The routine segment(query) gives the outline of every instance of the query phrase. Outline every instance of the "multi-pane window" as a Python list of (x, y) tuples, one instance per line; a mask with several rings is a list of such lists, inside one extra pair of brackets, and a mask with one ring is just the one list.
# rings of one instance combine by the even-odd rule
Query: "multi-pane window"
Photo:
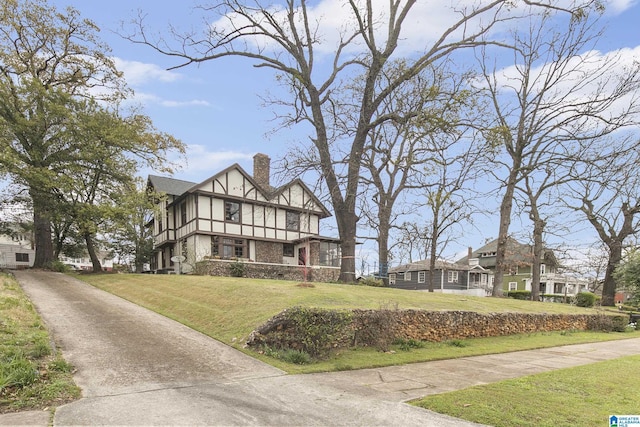
[(341, 249), (338, 243), (325, 242), (321, 242), (319, 252), (319, 265), (324, 266), (339, 267), (341, 262)]
[(545, 275), (546, 273), (546, 265), (544, 264), (540, 264), (540, 273), (541, 275)]
[(27, 253), (17, 253), (15, 254), (16, 262), (29, 262), (29, 254)]
[(448, 271), (448, 282), (451, 283), (458, 283), (458, 271)]
[(412, 277), (412, 276), (411, 272), (405, 272), (404, 277), (404, 281), (411, 281)]
[(286, 211), (286, 230), (293, 231), (299, 231), (300, 229), (300, 214), (299, 212), (291, 211)]
[(394, 273), (390, 273), (389, 276), (389, 283), (390, 285), (394, 285), (396, 282), (396, 274)]
[(513, 291), (517, 290), (517, 282), (509, 282), (509, 291)]
[(211, 236), (211, 256), (219, 256), (223, 258), (245, 258), (248, 256), (247, 241), (246, 239), (229, 238), (222, 238), (218, 236)]
[(240, 223), (240, 203), (231, 201), (225, 201), (225, 221)]
[(240, 257), (245, 257), (245, 252), (246, 242), (244, 239), (224, 238), (223, 241), (223, 255), (225, 258)]
[(424, 271), (419, 271), (418, 274), (418, 283), (425, 283), (426, 279), (426, 272)]

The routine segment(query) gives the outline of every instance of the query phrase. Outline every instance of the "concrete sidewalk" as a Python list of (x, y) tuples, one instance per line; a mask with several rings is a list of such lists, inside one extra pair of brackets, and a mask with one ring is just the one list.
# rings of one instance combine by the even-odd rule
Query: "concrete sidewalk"
[[(53, 421), (54, 425), (405, 425), (444, 427), (474, 426), (475, 424), (412, 407), (403, 403), (410, 399), (531, 374), (592, 363), (640, 353), (640, 338), (422, 363), (382, 368), (307, 375), (289, 375), (168, 319), (66, 276), (53, 273), (19, 272), (16, 276), (59, 343), (65, 358), (77, 367), (76, 381), (83, 390), (83, 399), (58, 408)], [(0, 425), (50, 425), (50, 412), (32, 411), (23, 413), (0, 415)]]

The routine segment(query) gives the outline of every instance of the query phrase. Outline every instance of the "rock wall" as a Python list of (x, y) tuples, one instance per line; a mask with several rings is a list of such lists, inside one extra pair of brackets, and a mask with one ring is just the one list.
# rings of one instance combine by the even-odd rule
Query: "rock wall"
[[(324, 340), (327, 348), (337, 348), (355, 345), (376, 347), (385, 350), (395, 338), (440, 342), (446, 340), (568, 330), (588, 330), (621, 331), (628, 324), (628, 316), (613, 316), (598, 314), (537, 314), (515, 313), (482, 313), (459, 311), (385, 310), (354, 310), (341, 313), (351, 320), (339, 330), (333, 330), (329, 341), (324, 336), (313, 340)], [(303, 348), (310, 338), (305, 331), (313, 330), (317, 322), (323, 322), (334, 311), (318, 309), (303, 309), (295, 307), (275, 316), (252, 333), (247, 342), (248, 347), (265, 345), (274, 348)], [(307, 313), (301, 318), (301, 312)], [(303, 327), (298, 323), (305, 323)]]

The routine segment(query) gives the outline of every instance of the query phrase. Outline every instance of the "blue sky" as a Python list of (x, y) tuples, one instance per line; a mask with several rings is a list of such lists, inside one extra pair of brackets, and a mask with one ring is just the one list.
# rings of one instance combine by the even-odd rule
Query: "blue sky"
[[(166, 31), (170, 24), (183, 28), (202, 25), (201, 13), (193, 10), (191, 6), (201, 2), (190, 0), (181, 1), (173, 0), (48, 0), (58, 7), (72, 6), (80, 11), (83, 17), (93, 20), (101, 29), (101, 38), (112, 47), (112, 53), (129, 84), (135, 91), (137, 100), (152, 119), (159, 130), (173, 134), (187, 145), (187, 164), (175, 174), (177, 178), (199, 182), (235, 162), (251, 172), (253, 154), (263, 151), (275, 161), (284, 156), (288, 146), (306, 137), (303, 132), (283, 130), (274, 134), (273, 112), (262, 104), (260, 97), (276, 86), (269, 73), (254, 69), (249, 61), (239, 58), (206, 63), (170, 71), (165, 69), (178, 64), (175, 60), (161, 55), (146, 47), (132, 44), (116, 34), (122, 22), (131, 21), (139, 8), (146, 14), (149, 27), (154, 30)], [(608, 2), (606, 18), (608, 28), (598, 47), (602, 54), (620, 49), (622, 55), (640, 60), (640, 6), (638, 0), (614, 0)], [(406, 34), (405, 48), (411, 48), (411, 42), (423, 43), (441, 32), (447, 21), (447, 11), (436, 9), (442, 2), (419, 1), (415, 8), (417, 18)], [(497, 234), (497, 216), (482, 226), (461, 246), (451, 248), (448, 252), (465, 251), (466, 245), (478, 247)], [(339, 0), (318, 0), (312, 4), (316, 12), (337, 21)], [(519, 227), (519, 220), (514, 220), (513, 227)]]

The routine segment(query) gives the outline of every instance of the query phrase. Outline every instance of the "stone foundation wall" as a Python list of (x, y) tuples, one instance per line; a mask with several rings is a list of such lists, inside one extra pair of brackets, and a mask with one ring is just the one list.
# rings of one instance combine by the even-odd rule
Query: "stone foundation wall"
[[(256, 262), (246, 262), (240, 261), (244, 266), (244, 277), (250, 278), (288, 280), (297, 281), (333, 282), (337, 281), (339, 274), (339, 268), (317, 267), (305, 267), (294, 265), (275, 264)], [(204, 261), (198, 263), (196, 270), (198, 274), (216, 276), (231, 276), (230, 265), (238, 261), (212, 259)]]
[(266, 241), (256, 240), (255, 242), (257, 259), (256, 260), (257, 262), (270, 263), (282, 263), (283, 257), (283, 244), (281, 243), (270, 242)]

